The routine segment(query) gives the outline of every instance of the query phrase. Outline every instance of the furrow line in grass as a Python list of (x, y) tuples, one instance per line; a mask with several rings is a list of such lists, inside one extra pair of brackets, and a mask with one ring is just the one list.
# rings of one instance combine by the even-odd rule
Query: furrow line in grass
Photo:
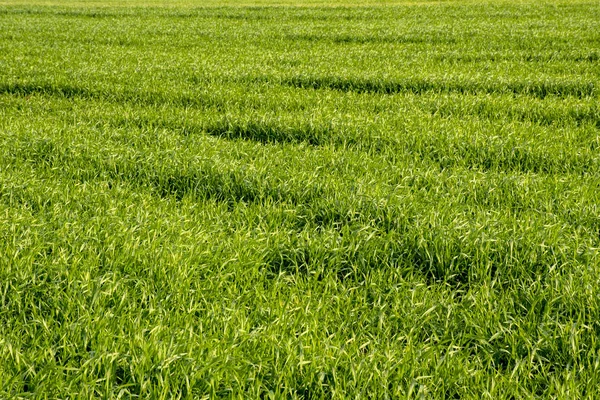
[(115, 90), (111, 91), (107, 89), (97, 88), (87, 88), (66, 83), (5, 83), (0, 83), (0, 94), (4, 94), (20, 96), (40, 95), (70, 99), (75, 98), (106, 101), (107, 102), (120, 104), (124, 103), (148, 106), (167, 106), (194, 107), (200, 109), (213, 108), (218, 109), (222, 107), (223, 103), (215, 98), (199, 93), (194, 93), (193, 95), (179, 94), (169, 94), (161, 92), (153, 92), (134, 90)]
[(509, 53), (476, 53), (470, 54), (466, 53), (443, 53), (434, 55), (433, 60), (449, 63), (473, 63), (492, 62), (521, 61), (534, 63), (535, 62), (551, 62), (562, 61), (580, 63), (597, 63), (600, 59), (600, 51), (582, 51), (576, 52), (568, 52), (532, 53), (529, 51), (519, 54)]
[(456, 38), (449, 35), (439, 34), (433, 34), (427, 33), (396, 35), (366, 35), (344, 34), (315, 34), (307, 33), (287, 34), (282, 38), (296, 42), (300, 41), (313, 42), (321, 42), (335, 44), (425, 44), (429, 45), (446, 44), (453, 44), (457, 42)]
[[(317, 76), (294, 76), (276, 79), (276, 83), (304, 89), (323, 89), (336, 90), (345, 92), (393, 94), (397, 93), (412, 93), (417, 94), (438, 93), (491, 94), (501, 94), (511, 93), (517, 95), (525, 95), (541, 99), (551, 96), (560, 97), (593, 98), (598, 97), (597, 82), (587, 81), (543, 81), (533, 82), (521, 81), (493, 82), (467, 81), (460, 79), (435, 80), (422, 78), (411, 78), (391, 80), (384, 79), (352, 78), (347, 78), (332, 76), (321, 77)], [(275, 80), (271, 77), (257, 77), (250, 80), (261, 82), (269, 82)]]
[(527, 104), (522, 101), (518, 102), (513, 98), (491, 99), (485, 98), (483, 99), (474, 99), (468, 102), (452, 101), (448, 99), (441, 101), (432, 101), (421, 105), (422, 109), (429, 111), (431, 115), (446, 118), (452, 118), (470, 116), (492, 121), (502, 121), (508, 123), (516, 121), (521, 122), (529, 122), (541, 126), (574, 126), (579, 127), (587, 125), (600, 129), (600, 107), (594, 103), (590, 104), (586, 102), (582, 104), (560, 104), (565, 101), (561, 98), (559, 103), (549, 103), (549, 99), (541, 99), (537, 102), (532, 102), (529, 98)]

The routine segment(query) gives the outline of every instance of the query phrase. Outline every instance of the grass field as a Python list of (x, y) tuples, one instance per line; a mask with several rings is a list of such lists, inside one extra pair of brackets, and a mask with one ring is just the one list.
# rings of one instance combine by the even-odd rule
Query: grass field
[(0, 398), (391, 398), (599, 398), (600, 390), (600, 4), (596, 1), (359, 1), (199, 2), (117, 1), (5, 1), (0, 1)]

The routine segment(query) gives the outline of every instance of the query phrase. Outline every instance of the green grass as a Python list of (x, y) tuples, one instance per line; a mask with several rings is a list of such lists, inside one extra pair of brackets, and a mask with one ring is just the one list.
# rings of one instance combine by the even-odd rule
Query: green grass
[(600, 385), (600, 5), (594, 1), (545, 1), (340, 2), (306, 1), (209, 3), (140, 1), (122, 7), (115, 1), (10, 1), (0, 4), (0, 398), (470, 398), (597, 398)]

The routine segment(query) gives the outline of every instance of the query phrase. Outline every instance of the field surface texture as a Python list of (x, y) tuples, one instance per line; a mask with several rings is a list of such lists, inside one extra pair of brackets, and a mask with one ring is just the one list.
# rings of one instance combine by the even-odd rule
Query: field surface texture
[(291, 399), (402, 398), (598, 398), (600, 394), (600, 2), (592, 1), (305, 2), (159, 3), (130, 2), (0, 1), (0, 398), (287, 398)]

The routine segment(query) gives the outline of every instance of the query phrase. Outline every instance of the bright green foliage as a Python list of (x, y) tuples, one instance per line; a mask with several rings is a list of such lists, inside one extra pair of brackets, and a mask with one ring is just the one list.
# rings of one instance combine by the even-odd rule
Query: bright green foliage
[(423, 2), (380, 5), (305, 3), (314, 7), (197, 6), (188, 1), (167, 7), (119, 6), (116, 2), (34, 4), (23, 2), (0, 5), (0, 398), (415, 398), (597, 398), (600, 391), (600, 2)]

